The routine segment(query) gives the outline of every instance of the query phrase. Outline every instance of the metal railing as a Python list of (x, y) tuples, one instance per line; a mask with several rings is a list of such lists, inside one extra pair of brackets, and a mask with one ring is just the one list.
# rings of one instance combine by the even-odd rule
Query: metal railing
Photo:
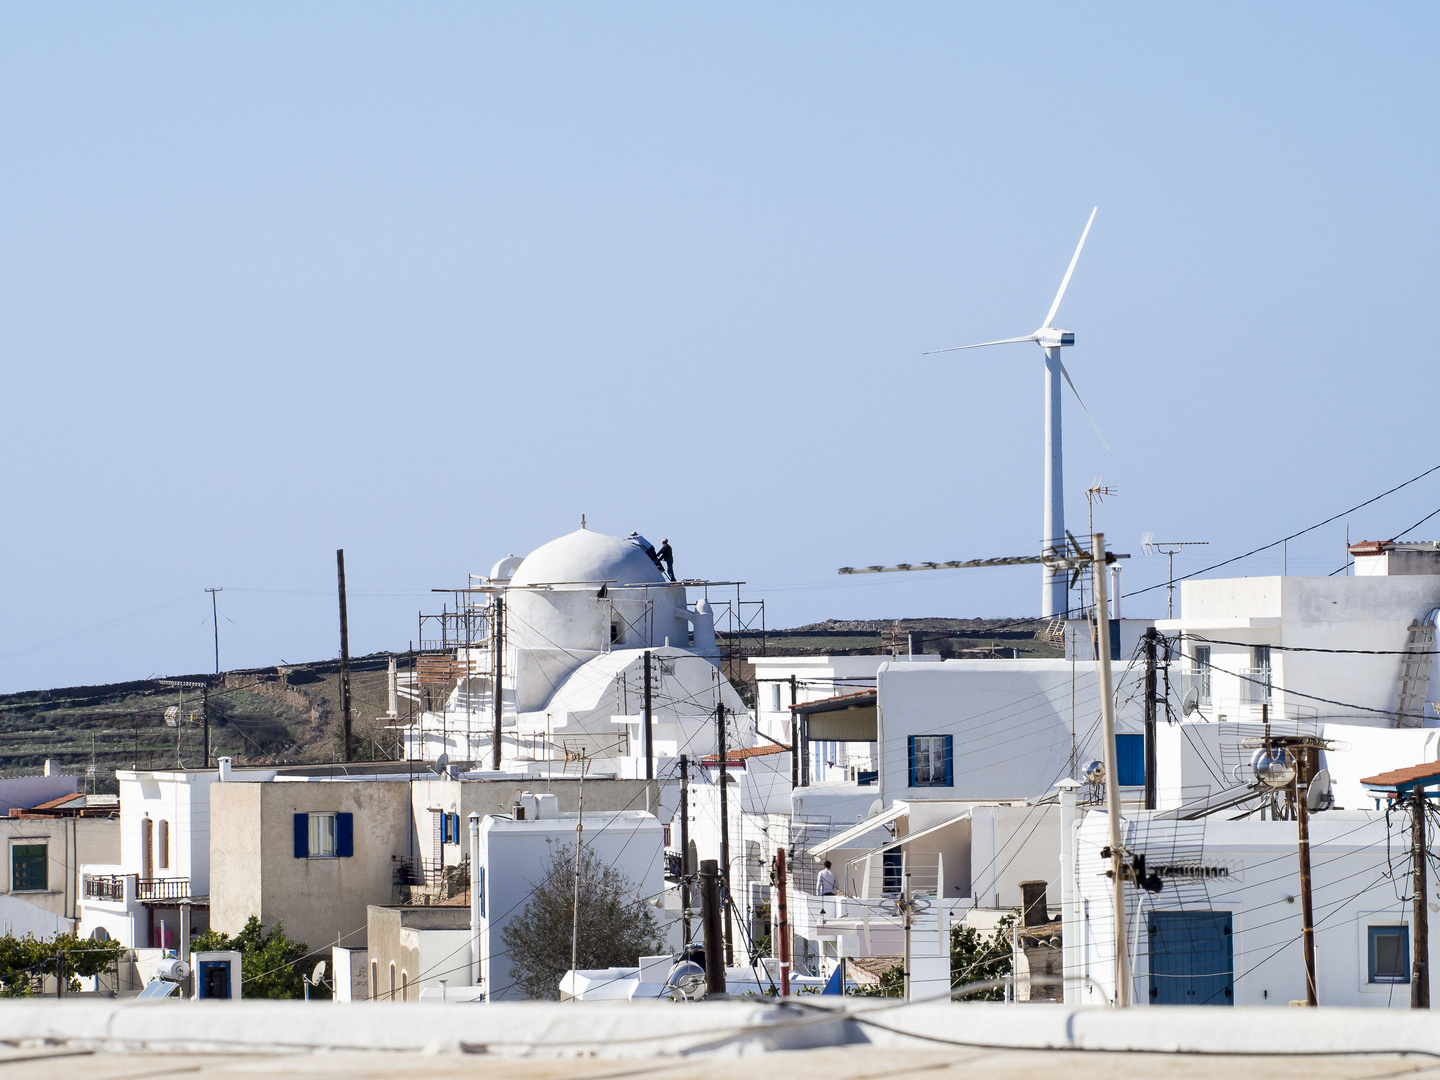
[(1270, 667), (1262, 668), (1240, 668), (1237, 673), (1240, 678), (1240, 699), (1242, 704), (1253, 705), (1267, 703), (1271, 700), (1272, 674)]
[(137, 879), (136, 898), (142, 901), (186, 900), (191, 898), (191, 886), (189, 877), (182, 878), (167, 878)]
[(1212, 702), (1212, 670), (1207, 667), (1172, 669), (1171, 674), (1172, 679), (1178, 679), (1179, 698), (1183, 701), (1191, 689), (1198, 690), (1198, 705), (1209, 706)]
[(83, 879), (84, 898), (104, 901), (123, 902), (125, 897), (125, 877), (117, 875), (87, 875)]

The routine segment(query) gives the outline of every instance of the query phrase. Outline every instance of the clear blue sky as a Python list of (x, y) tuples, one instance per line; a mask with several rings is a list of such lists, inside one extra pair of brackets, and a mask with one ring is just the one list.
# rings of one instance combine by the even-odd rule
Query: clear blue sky
[[(925, 358), (923, 350), (1029, 332), (1045, 313), (1091, 205), (1101, 209), (1058, 321), (1078, 334), (1065, 359), (1111, 445), (1108, 453), (1067, 397), (1066, 500), (1071, 529), (1084, 527), (1084, 489), (1098, 475), (1120, 489), (1096, 522), (1131, 559), (1127, 587), (1162, 581), (1165, 560), (1140, 556), (1140, 533), (1211, 542), (1180, 571), (1292, 532), (1440, 462), (1434, 412), (1440, 8), (1433, 5), (127, 4), (0, 7), (0, 357), (5, 373), (0, 690), (204, 670), (212, 663), (209, 586), (220, 586), (222, 664), (228, 667), (335, 656), (334, 549), (347, 549), (353, 650), (406, 648), (429, 592), (579, 526), (672, 539), (681, 573), (748, 581), (777, 626), (835, 617), (1018, 616), (1039, 612), (1036, 570), (838, 579), (839, 565), (1028, 553), (1041, 539), (1042, 363), (1033, 345)], [(1355, 538), (1389, 537), (1440, 505), (1440, 473), (1350, 519)], [(1325, 573), (1343, 564), (1344, 522), (1290, 545), (1291, 572)], [(1241, 573), (1279, 572), (1280, 552), (1243, 563)], [(1163, 611), (1163, 590), (1134, 600), (1127, 614)]]

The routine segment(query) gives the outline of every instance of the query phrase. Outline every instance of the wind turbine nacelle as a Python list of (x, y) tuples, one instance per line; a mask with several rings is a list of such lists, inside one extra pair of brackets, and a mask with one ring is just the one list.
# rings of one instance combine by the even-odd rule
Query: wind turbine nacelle
[(1073, 331), (1050, 328), (1044, 328), (1036, 332), (1035, 340), (1043, 347), (1048, 348), (1073, 346), (1075, 342), (1075, 336)]

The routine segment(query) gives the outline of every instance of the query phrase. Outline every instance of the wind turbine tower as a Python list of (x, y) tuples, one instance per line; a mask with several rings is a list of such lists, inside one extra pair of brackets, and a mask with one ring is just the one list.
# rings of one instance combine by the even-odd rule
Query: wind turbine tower
[[(926, 355), (1019, 342), (1034, 342), (1043, 349), (1045, 356), (1045, 412), (1044, 505), (1042, 555), (1053, 557), (1066, 551), (1066, 533), (1064, 524), (1061, 377), (1070, 388), (1108, 451), (1108, 447), (1061, 360), (1061, 349), (1075, 345), (1074, 331), (1055, 328), (1053, 323), (1099, 207), (1093, 209), (1052, 304), (1040, 327), (1031, 333), (1023, 336), (932, 351)], [(1068, 594), (1065, 571), (1042, 565), (1042, 616), (1064, 616), (1068, 608)]]

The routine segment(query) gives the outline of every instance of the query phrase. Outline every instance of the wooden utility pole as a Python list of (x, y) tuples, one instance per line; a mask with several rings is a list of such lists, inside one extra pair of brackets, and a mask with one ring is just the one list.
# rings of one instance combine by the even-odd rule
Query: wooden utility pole
[(721, 945), (721, 922), (723, 917), (721, 891), (721, 876), (715, 860), (703, 860), (699, 871), (707, 994), (724, 994), (726, 990), (726, 968)]
[(689, 945), (691, 938), (691, 925), (690, 921), (691, 899), (690, 878), (695, 872), (690, 849), (688, 819), (688, 755), (682, 754), (679, 756), (680, 786), (678, 813), (679, 817), (679, 849), (681, 853), (681, 874), (680, 891), (683, 931), (682, 945)]
[(785, 850), (780, 846), (775, 855), (775, 869), (777, 892), (777, 915), (778, 919), (775, 929), (781, 981), (780, 992), (782, 997), (788, 997), (790, 993), (790, 971), (791, 965), (789, 923), (788, 918)]
[(1306, 977), (1306, 1002), (1309, 1007), (1318, 1005), (1314, 943), (1314, 926), (1309, 834), (1308, 786), (1313, 774), (1311, 766), (1313, 750), (1298, 747), (1291, 751), (1295, 759), (1295, 803), (1298, 828), (1298, 849), (1302, 914), (1302, 939)]
[(223, 591), (223, 588), (207, 588), (204, 590), (212, 595), (212, 621), (214, 628), (215, 658), (215, 674), (218, 676), (220, 672), (218, 643), (218, 613), (216, 601), (216, 595), (219, 591)]
[(203, 755), (204, 759), (203, 768), (207, 769), (211, 768), (211, 747), (209, 701), (209, 687), (207, 683), (203, 688)]
[(644, 669), (643, 692), (643, 715), (644, 729), (643, 734), (646, 763), (646, 780), (654, 780), (654, 758), (652, 720), (652, 689), (651, 652), (647, 650), (643, 653)]
[(789, 678), (791, 726), (791, 755), (792, 789), (800, 786), (800, 760), (799, 723), (794, 708), (797, 703), (797, 677), (792, 674)]
[[(1124, 897), (1125, 865), (1121, 828), (1115, 731), (1115, 708), (1109, 634), (1107, 626), (1097, 637), (1097, 652), (1103, 727), (1102, 739), (1113, 895), (1113, 920), (1115, 932), (1115, 1004), (1122, 1008), (1131, 1005), (1130, 967), (1127, 942), (1128, 936)], [(1103, 532), (1092, 534), (1092, 569), (1097, 620), (1108, 613), (1106, 581), (1107, 567)]]
[(502, 751), (503, 705), (504, 614), (504, 597), (498, 594), (494, 596), (491, 634), (493, 655), (492, 700), (494, 719), (492, 750), (492, 769), (497, 771), (501, 769)]
[(1146, 629), (1144, 640), (1145, 666), (1144, 751), (1144, 807), (1148, 810), (1156, 810), (1156, 769), (1157, 679), (1157, 630), (1152, 626)]
[[(717, 688), (716, 718), (720, 789), (719, 798), (720, 822), (720, 866), (721, 884), (724, 900), (728, 903), (730, 899), (730, 881), (728, 791), (729, 782), (724, 707)], [(722, 909), (721, 917), (724, 925), (725, 958), (726, 964), (733, 964), (733, 931), (728, 911)]]
[(1426, 863), (1428, 847), (1426, 831), (1426, 795), (1422, 784), (1417, 783), (1411, 790), (1412, 814), (1413, 875), (1412, 890), (1413, 931), (1414, 937), (1411, 982), (1411, 1009), (1430, 1009), (1428, 954), (1428, 893)]
[(353, 761), (352, 719), (349, 674), (348, 628), (344, 554), (343, 549), (337, 549), (337, 564), (341, 647), (340, 690), (343, 730), (343, 761)]

